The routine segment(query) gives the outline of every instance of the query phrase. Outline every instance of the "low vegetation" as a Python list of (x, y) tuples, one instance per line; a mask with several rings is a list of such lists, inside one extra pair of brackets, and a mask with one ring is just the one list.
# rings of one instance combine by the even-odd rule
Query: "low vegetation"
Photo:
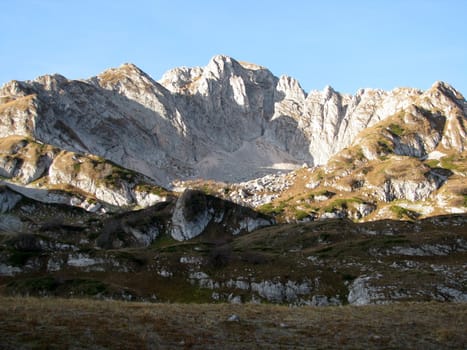
[(359, 198), (354, 197), (352, 198), (342, 198), (334, 200), (326, 206), (323, 208), (324, 212), (334, 212), (339, 210), (348, 209), (349, 209), (351, 203), (355, 203), (359, 204), (364, 202)]
[(463, 153), (458, 153), (449, 155), (441, 158), (440, 163), (441, 167), (452, 171), (459, 174), (467, 175), (467, 152), (461, 152)]
[(399, 348), (443, 348), (462, 349), (466, 343), (467, 305), (463, 304), (420, 303), (410, 304), (377, 305), (361, 307), (339, 307), (317, 308), (312, 307), (292, 308), (270, 305), (242, 305), (208, 304), (199, 305), (132, 303), (109, 301), (19, 298), (0, 298), (0, 347), (4, 349), (43, 348), (52, 349), (75, 348), (124, 349), (192, 348), (197, 349), (239, 348), (298, 349), (308, 348), (331, 349), (341, 348), (364, 349)]
[(416, 212), (397, 205), (394, 205), (390, 206), (390, 211), (394, 214), (395, 214), (397, 219), (405, 219), (414, 220), (416, 219), (421, 215)]

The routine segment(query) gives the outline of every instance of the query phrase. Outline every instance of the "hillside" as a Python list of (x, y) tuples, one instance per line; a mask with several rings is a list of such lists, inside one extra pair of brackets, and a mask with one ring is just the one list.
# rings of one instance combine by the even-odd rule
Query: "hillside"
[[(24, 295), (103, 298), (171, 302), (209, 302), (254, 303), (267, 302), (300, 305), (357, 305), (403, 301), (467, 301), (465, 259), (467, 247), (466, 214), (435, 217), (415, 222), (386, 220), (355, 224), (346, 219), (323, 220), (309, 223), (276, 225), (261, 228), (248, 233), (248, 226), (239, 234), (227, 232), (228, 227), (235, 227), (237, 218), (255, 214), (230, 215), (234, 209), (225, 209), (223, 221), (211, 221), (200, 234), (188, 240), (180, 237), (180, 228), (171, 221), (170, 204), (160, 204), (148, 209), (100, 218), (96, 214), (76, 211), (49, 205), (42, 209), (42, 216), (35, 215), (25, 231), (3, 231), (0, 243), (0, 293), (11, 295)], [(21, 210), (38, 210), (37, 204), (29, 203)], [(215, 197), (208, 197), (205, 201), (212, 202)], [(15, 213), (21, 217), (28, 213)], [(8, 216), (14, 224), (14, 216)]]

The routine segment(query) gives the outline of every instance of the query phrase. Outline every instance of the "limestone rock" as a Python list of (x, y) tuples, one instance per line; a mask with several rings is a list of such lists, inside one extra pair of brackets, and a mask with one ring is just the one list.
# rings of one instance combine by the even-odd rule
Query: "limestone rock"
[(18, 202), (22, 199), (22, 196), (10, 190), (4, 186), (0, 186), (0, 214), (3, 214), (9, 211), (15, 207)]
[(201, 234), (205, 229), (212, 218), (212, 211), (209, 211), (207, 204), (207, 199), (204, 193), (192, 191), (185, 191), (177, 201), (172, 218), (172, 229), (171, 234), (174, 239), (181, 241), (193, 238)]
[[(161, 185), (169, 185), (173, 180), (197, 177), (237, 182), (249, 180), (285, 169), (290, 170), (298, 167), (305, 162), (311, 166), (325, 164), (331, 156), (354, 143), (360, 131), (404, 110), (414, 117), (404, 120), (407, 125), (421, 121), (428, 126), (418, 137), (414, 134), (390, 136), (397, 154), (423, 157), (438, 145), (461, 151), (466, 148), (465, 99), (460, 93), (446, 83), (438, 82), (425, 92), (416, 89), (402, 88), (389, 91), (361, 89), (353, 96), (339, 93), (330, 87), (305, 93), (296, 79), (285, 76), (277, 78), (266, 68), (251, 64), (241, 63), (227, 56), (214, 56), (206, 67), (176, 68), (168, 72), (157, 82), (132, 64), (125, 64), (86, 80), (69, 80), (59, 75), (48, 75), (26, 82), (11, 81), (0, 88), (0, 137), (19, 135), (32, 138), (71, 151), (93, 154), (148, 176)], [(11, 177), (17, 165), (5, 158), (0, 160), (0, 172), (7, 177)], [(41, 171), (41, 167), (23, 167), (23, 182), (33, 181)], [(129, 199), (124, 196), (114, 200), (122, 204)], [(372, 149), (367, 147), (363, 151), (371, 158)]]
[[(142, 175), (122, 168), (99, 157), (61, 150), (45, 144), (20, 136), (11, 136), (4, 138), (0, 138), (0, 173), (5, 179), (0, 181), (10, 188), (30, 198), (48, 203), (62, 203), (81, 207), (91, 211), (97, 211), (101, 209), (101, 203), (90, 203), (99, 201), (105, 205), (120, 207), (129, 207), (134, 206), (147, 207), (166, 200), (167, 198), (159, 187), (154, 185), (152, 180)], [(3, 198), (13, 199), (12, 195)], [(88, 202), (86, 197), (90, 197)]]
[(371, 280), (380, 278), (381, 276), (378, 275), (374, 276), (361, 276), (355, 279), (352, 283), (349, 288), (348, 300), (349, 304), (356, 305), (364, 305), (378, 303), (378, 301), (385, 299), (383, 294), (380, 288), (371, 286)]
[(268, 302), (283, 303), (281, 302), (295, 303), (299, 301), (301, 296), (308, 296), (311, 290), (309, 284), (306, 282), (299, 283), (294, 281), (288, 281), (284, 283), (266, 280), (267, 281), (255, 282), (251, 282), (251, 290), (258, 293), (260, 297), (265, 298)]
[(0, 217), (0, 232), (4, 232), (8, 233), (13, 232), (20, 232), (22, 231), (24, 226), (22, 221), (17, 217), (13, 215), (5, 214), (1, 214)]
[(234, 314), (233, 314), (229, 316), (227, 320), (229, 322), (238, 322), (240, 321), (240, 317), (238, 315)]
[(177, 200), (172, 216), (170, 233), (173, 238), (180, 241), (184, 240), (191, 239), (203, 233), (219, 228), (233, 235), (243, 233), (247, 233), (259, 228), (273, 224), (274, 220), (266, 216), (260, 214), (248, 208), (240, 206), (228, 201), (224, 201), (218, 198), (206, 195), (202, 192), (194, 190), (185, 190), (183, 194)]

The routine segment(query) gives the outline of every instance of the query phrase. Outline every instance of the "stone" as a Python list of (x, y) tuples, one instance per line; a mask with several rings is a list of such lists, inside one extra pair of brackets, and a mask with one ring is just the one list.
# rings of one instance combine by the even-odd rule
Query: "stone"
[(348, 302), (353, 305), (366, 305), (371, 304), (378, 303), (379, 300), (385, 300), (384, 294), (376, 287), (371, 286), (371, 280), (380, 278), (380, 275), (370, 276), (362, 275), (355, 279), (349, 287)]
[(22, 272), (24, 271), (20, 268), (16, 266), (8, 265), (9, 264), (0, 263), (0, 276), (13, 276)]
[(300, 296), (308, 295), (311, 290), (309, 285), (305, 282), (299, 283), (294, 281), (290, 281), (290, 280), (285, 283), (277, 282), (266, 280), (267, 281), (255, 282), (251, 282), (251, 291), (257, 292), (259, 296), (265, 299), (270, 302), (274, 302), (278, 303), (283, 302), (296, 303), (299, 299)]
[(200, 191), (187, 189), (183, 193), (177, 200), (172, 216), (170, 233), (173, 238), (179, 241), (191, 239), (200, 235), (212, 227), (224, 227), (227, 232), (233, 235), (251, 232), (261, 227), (269, 226), (275, 222), (272, 218), (258, 213), (249, 208), (244, 207), (212, 196), (207, 195)]
[(173, 213), (171, 234), (173, 238), (180, 241), (194, 238), (202, 233), (212, 218), (212, 213), (208, 210), (206, 198), (204, 194), (198, 191), (186, 190), (178, 199)]
[(323, 295), (314, 295), (312, 298), (310, 305), (315, 306), (321, 306), (319, 307), (326, 306), (337, 306), (342, 304), (340, 300), (335, 297), (330, 297)]
[(227, 320), (229, 322), (238, 322), (240, 321), (240, 317), (238, 315), (234, 314), (233, 314), (229, 316)]
[(21, 232), (25, 226), (21, 220), (21, 219), (16, 216), (8, 214), (0, 214), (0, 232), (12, 233), (17, 232)]

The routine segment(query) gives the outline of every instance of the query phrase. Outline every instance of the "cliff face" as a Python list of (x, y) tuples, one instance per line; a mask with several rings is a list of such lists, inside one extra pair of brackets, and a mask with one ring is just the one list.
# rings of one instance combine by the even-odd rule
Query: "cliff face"
[[(58, 75), (40, 77), (33, 81), (6, 83), (0, 91), (0, 137), (22, 135), (71, 151), (94, 154), (148, 176), (161, 185), (169, 185), (174, 179), (194, 177), (230, 181), (248, 180), (282, 169), (292, 169), (306, 162), (309, 166), (324, 164), (335, 154), (353, 143), (360, 132), (397, 113), (413, 108), (431, 113), (433, 117), (426, 126), (426, 135), (420, 139), (398, 139), (398, 152), (422, 156), (441, 143), (445, 147), (461, 151), (465, 148), (465, 100), (456, 90), (444, 83), (437, 83), (427, 92), (406, 88), (386, 92), (379, 90), (360, 90), (353, 96), (340, 94), (328, 87), (321, 91), (304, 92), (296, 80), (286, 76), (278, 78), (264, 67), (238, 62), (226, 56), (215, 56), (205, 68), (178, 68), (167, 72), (158, 83), (132, 64), (126, 64), (87, 80), (73, 81)], [(416, 119), (406, 123), (418, 123)]]

